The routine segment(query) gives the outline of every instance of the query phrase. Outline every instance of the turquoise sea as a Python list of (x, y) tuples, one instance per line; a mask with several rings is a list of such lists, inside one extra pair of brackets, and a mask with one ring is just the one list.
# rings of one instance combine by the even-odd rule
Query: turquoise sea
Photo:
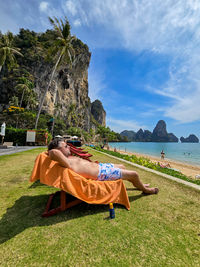
[(122, 150), (129, 152), (133, 152), (145, 154), (159, 157), (162, 149), (165, 153), (165, 158), (175, 160), (194, 165), (200, 165), (200, 143), (165, 143), (143, 142), (129, 142), (113, 143), (109, 143), (109, 147), (110, 146), (117, 149)]

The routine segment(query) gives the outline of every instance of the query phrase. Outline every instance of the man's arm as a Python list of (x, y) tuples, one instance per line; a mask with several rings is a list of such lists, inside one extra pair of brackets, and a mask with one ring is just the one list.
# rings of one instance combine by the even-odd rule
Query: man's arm
[(57, 149), (53, 149), (48, 152), (49, 154), (50, 159), (56, 161), (63, 167), (70, 168), (68, 160), (63, 154), (62, 152)]

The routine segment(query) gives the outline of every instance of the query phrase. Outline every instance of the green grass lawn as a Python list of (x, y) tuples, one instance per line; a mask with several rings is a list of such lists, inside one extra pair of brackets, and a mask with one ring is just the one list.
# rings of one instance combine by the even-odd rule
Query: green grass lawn
[[(57, 190), (37, 183), (33, 184), (29, 183), (29, 179), (36, 155), (44, 149), (35, 149), (28, 151), (0, 157), (0, 196), (1, 201), (0, 210), (0, 266), (188, 266), (200, 266), (199, 256), (200, 248), (200, 211), (199, 207), (200, 199), (200, 192), (157, 175), (136, 168), (143, 182), (159, 187), (160, 191), (158, 195), (143, 196), (140, 191), (132, 188), (131, 184), (126, 184), (131, 206), (130, 212), (120, 205), (115, 205), (116, 218), (112, 220), (108, 219), (109, 213), (109, 205), (91, 205), (83, 203), (55, 216), (47, 218), (41, 218), (49, 194)], [(105, 162), (121, 163), (87, 147), (94, 155), (93, 159)], [(134, 168), (127, 164), (130, 169)]]

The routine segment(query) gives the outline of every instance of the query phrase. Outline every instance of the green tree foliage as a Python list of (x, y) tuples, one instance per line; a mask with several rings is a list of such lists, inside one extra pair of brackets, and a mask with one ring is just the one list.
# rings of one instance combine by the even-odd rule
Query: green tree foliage
[(38, 36), (38, 40), (41, 45), (44, 49), (44, 50), (48, 50), (52, 45), (52, 44), (54, 41), (54, 40), (58, 38), (58, 33), (56, 31), (52, 30), (48, 30), (44, 33), (42, 33)]
[(23, 106), (26, 107), (30, 101), (30, 97), (31, 99), (31, 103), (33, 100), (31, 97), (32, 95), (32, 98), (34, 94), (33, 90), (34, 84), (26, 78), (25, 77), (21, 77), (20, 79), (19, 77), (19, 82), (15, 87), (19, 96), (21, 96), (17, 98), (20, 98), (20, 102), (19, 106), (22, 107), (22, 102), (23, 103), (25, 104)]
[(9, 102), (9, 106), (19, 106), (19, 100), (17, 96), (12, 96)]
[(17, 62), (15, 56), (16, 55), (24, 56), (20, 53), (20, 48), (16, 47), (13, 46), (13, 42), (14, 38), (13, 34), (11, 32), (7, 32), (6, 34), (1, 36), (0, 41), (0, 73), (4, 64), (6, 65), (9, 70), (14, 67), (17, 66)]
[(67, 116), (67, 125), (71, 127), (74, 127), (78, 125), (78, 116), (76, 110), (76, 105), (72, 103), (69, 107), (68, 109)]
[(38, 39), (37, 35), (34, 31), (26, 30), (22, 28), (23, 29), (20, 29), (19, 35), (17, 37), (15, 41), (16, 45), (23, 50), (25, 50), (27, 48), (32, 48), (37, 45)]
[(28, 130), (22, 129), (17, 129), (10, 127), (12, 128), (8, 128), (7, 126), (5, 136), (5, 142), (13, 142), (15, 146), (16, 144), (21, 145), (21, 146), (26, 144), (26, 131)]
[(113, 131), (108, 127), (106, 127), (99, 125), (97, 130), (97, 134), (100, 134), (100, 136), (103, 142), (104, 141), (109, 142), (113, 141), (118, 142), (116, 141), (121, 141), (121, 136), (117, 133)]
[(71, 135), (72, 136), (76, 136), (81, 137), (81, 129), (80, 129), (76, 127), (69, 127), (67, 130), (67, 134)]

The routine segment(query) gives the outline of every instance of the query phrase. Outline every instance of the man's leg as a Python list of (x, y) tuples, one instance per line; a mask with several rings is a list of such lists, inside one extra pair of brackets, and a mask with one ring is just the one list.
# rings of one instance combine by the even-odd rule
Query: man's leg
[(114, 162), (114, 166), (115, 168), (126, 169), (124, 165), (122, 164), (115, 164)]
[(158, 188), (148, 188), (147, 185), (145, 185), (140, 181), (138, 173), (134, 171), (123, 169), (121, 169), (122, 177), (123, 180), (126, 180), (130, 182), (137, 188), (147, 194), (157, 194), (158, 192)]
[[(126, 167), (122, 164), (114, 164), (114, 167), (122, 169), (126, 169)], [(149, 187), (151, 185), (149, 184), (142, 184), (146, 187)]]

